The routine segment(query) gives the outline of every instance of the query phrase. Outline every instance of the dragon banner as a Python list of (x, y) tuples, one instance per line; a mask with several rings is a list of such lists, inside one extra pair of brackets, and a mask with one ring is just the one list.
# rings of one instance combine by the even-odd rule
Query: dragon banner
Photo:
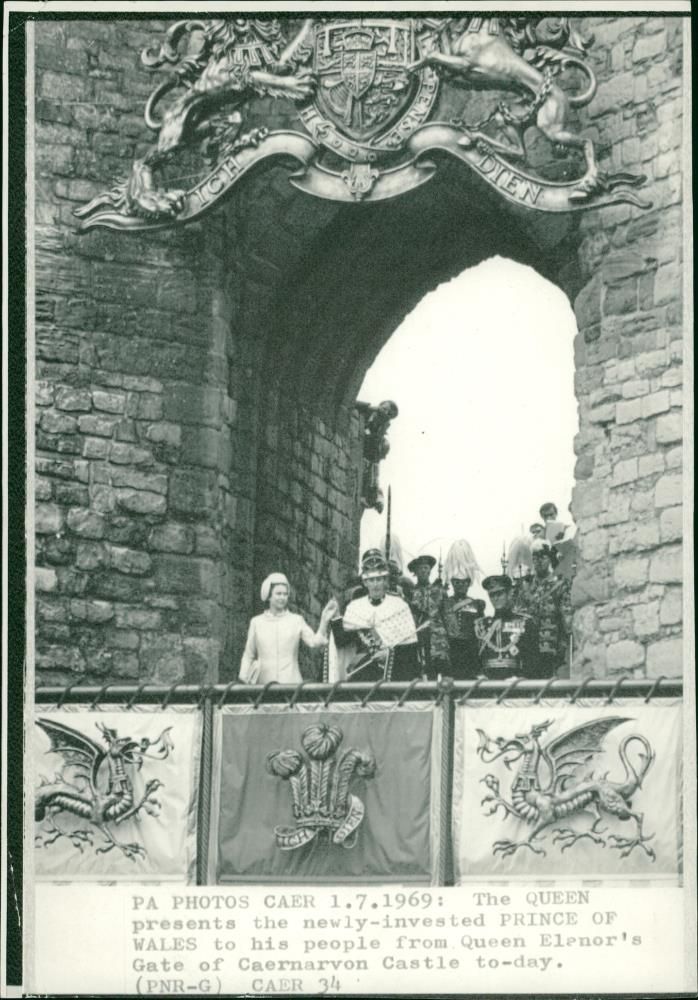
[(681, 868), (681, 704), (622, 702), (613, 703), (518, 705), (469, 704), (458, 707), (456, 721), (453, 804), (456, 881), (500, 879), (600, 878), (612, 881), (641, 880), (677, 881)]
[(214, 760), (218, 762), (213, 787), (209, 882), (266, 881), (316, 883), (394, 881), (430, 884), (438, 878), (441, 739), (441, 709), (422, 702), (397, 707), (393, 704), (333, 705), (328, 709), (298, 705), (292, 708), (273, 706), (227, 706), (217, 715), (214, 733)]
[(35, 875), (42, 880), (106, 880), (139, 881), (150, 879), (190, 882), (195, 881), (196, 829), (202, 714), (195, 708), (100, 710), (76, 706), (54, 709), (41, 706), (36, 709), (34, 732)]

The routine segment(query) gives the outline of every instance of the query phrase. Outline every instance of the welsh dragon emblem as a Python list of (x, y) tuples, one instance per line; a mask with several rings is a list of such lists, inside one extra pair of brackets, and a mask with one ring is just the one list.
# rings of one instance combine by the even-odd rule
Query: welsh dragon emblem
[[(104, 837), (103, 845), (94, 848), (97, 853), (106, 853), (116, 848), (132, 861), (146, 856), (145, 848), (139, 843), (126, 843), (116, 838), (112, 828), (131, 818), (139, 819), (142, 811), (154, 816), (159, 813), (160, 805), (154, 794), (163, 784), (157, 777), (146, 781), (141, 797), (136, 801), (130, 768), (140, 769), (146, 757), (163, 760), (173, 747), (167, 727), (155, 741), (144, 738), (137, 742), (127, 737), (119, 737), (117, 731), (100, 723), (96, 723), (105, 745), (101, 745), (81, 732), (55, 720), (41, 717), (35, 722), (47, 735), (51, 743), (47, 754), (58, 754), (63, 760), (51, 781), (43, 779), (35, 791), (35, 820), (44, 827), (35, 837), (36, 846), (46, 848), (62, 837), (83, 853), (85, 846), (93, 847), (95, 833), (99, 831)], [(57, 822), (61, 813), (79, 817), (90, 825), (85, 828), (68, 829)]]
[(374, 756), (349, 747), (338, 760), (334, 758), (344, 736), (339, 727), (319, 724), (308, 727), (301, 736), (301, 743), (307, 756), (293, 749), (277, 750), (267, 756), (266, 766), (269, 773), (290, 782), (293, 798), (293, 815), (297, 825), (293, 828), (275, 827), (276, 844), (283, 850), (294, 850), (312, 841), (322, 831), (326, 831), (332, 843), (348, 848), (355, 846), (356, 832), (364, 817), (364, 804), (357, 796), (349, 793), (349, 785), (354, 774), (367, 779), (372, 778), (377, 770)]
[[(482, 778), (490, 793), (480, 803), (488, 806), (487, 815), (495, 815), (501, 807), (504, 814), (532, 826), (529, 836), (522, 840), (500, 839), (493, 843), (493, 855), (510, 856), (522, 847), (540, 855), (547, 853), (538, 843), (551, 826), (554, 843), (559, 843), (563, 852), (582, 839), (620, 850), (622, 857), (626, 857), (636, 848), (643, 850), (650, 860), (655, 861), (655, 852), (646, 844), (655, 836), (643, 834), (643, 815), (632, 808), (632, 797), (641, 787), (655, 756), (647, 739), (639, 734), (629, 734), (621, 740), (617, 752), (624, 770), (623, 780), (609, 780), (608, 773), (596, 776), (591, 769), (584, 771), (589, 763), (603, 753), (605, 738), (613, 728), (634, 720), (622, 717), (605, 717), (577, 726), (542, 744), (542, 736), (552, 724), (550, 720), (533, 726), (528, 733), (505, 739), (498, 736), (493, 742), (480, 728), (477, 755), (487, 764), (501, 758), (508, 770), (518, 763), (508, 800), (502, 796), (499, 779), (491, 773)], [(616, 833), (608, 833), (602, 822), (614, 819), (634, 823), (634, 832), (626, 836)], [(577, 830), (560, 824), (574, 816), (588, 816), (592, 821), (590, 828)]]

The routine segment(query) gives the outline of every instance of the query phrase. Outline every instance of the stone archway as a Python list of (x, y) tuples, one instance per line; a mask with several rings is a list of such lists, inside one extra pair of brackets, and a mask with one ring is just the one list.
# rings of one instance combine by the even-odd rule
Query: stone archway
[[(622, 204), (559, 217), (510, 206), (473, 174), (443, 162), (431, 182), (389, 203), (348, 206), (312, 198), (291, 188), (283, 162), (245, 179), (216, 213), (183, 229), (136, 235), (95, 230), (79, 236), (72, 210), (99, 192), (109, 178), (123, 174), (148, 138), (136, 114), (152, 82), (137, 64), (137, 52), (153, 38), (140, 22), (42, 22), (36, 23), (37, 159), (36, 218), (37, 468), (37, 660), (39, 681), (87, 677), (200, 680), (232, 677), (260, 576), (281, 558), (297, 582), (300, 605), (311, 618), (354, 558), (358, 541), (357, 450), (361, 427), (351, 407), (364, 372), (400, 320), (429, 289), (494, 252), (530, 265), (568, 292), (577, 314), (576, 387), (580, 417), (574, 512), (580, 530), (582, 558), (575, 587), (578, 673), (677, 674), (681, 668), (682, 342), (682, 22), (680, 18), (587, 18), (596, 37), (595, 60), (601, 87), (584, 124), (595, 132), (603, 163), (648, 174), (649, 211)], [(257, 108), (268, 117), (275, 112), (261, 99)]]

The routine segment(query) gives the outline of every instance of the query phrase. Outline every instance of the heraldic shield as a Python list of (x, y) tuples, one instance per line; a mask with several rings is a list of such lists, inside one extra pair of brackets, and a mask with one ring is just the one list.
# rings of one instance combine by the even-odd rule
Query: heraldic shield
[(314, 68), (318, 81), (315, 102), (317, 110), (332, 121), (340, 131), (358, 142), (367, 141), (393, 124), (410, 106), (418, 90), (416, 77), (408, 71), (415, 58), (415, 40), (413, 20), (354, 20), (328, 23), (315, 27)]

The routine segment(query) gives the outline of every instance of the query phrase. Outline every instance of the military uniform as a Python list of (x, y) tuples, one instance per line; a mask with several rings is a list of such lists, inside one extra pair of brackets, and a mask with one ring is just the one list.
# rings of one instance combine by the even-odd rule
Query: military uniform
[(543, 577), (534, 576), (525, 591), (520, 596), (516, 606), (517, 610), (530, 615), (537, 628), (538, 642), (535, 672), (531, 676), (545, 678), (553, 676), (561, 665), (565, 662), (571, 625), (570, 583), (551, 572)]
[[(534, 624), (530, 617), (508, 606), (495, 611), (494, 615), (484, 617), (476, 622), (475, 631), (481, 672), (489, 679), (500, 680), (518, 676), (531, 678), (536, 676), (535, 655), (537, 648), (537, 636)], [(494, 596), (494, 591), (511, 594), (513, 583), (507, 575), (486, 577), (482, 584), (485, 590)]]
[[(429, 680), (436, 679), (438, 673), (450, 673), (449, 643), (443, 613), (443, 607), (445, 596), (443, 586), (439, 580), (425, 585), (418, 582), (414, 587), (409, 597), (409, 605), (412, 611), (417, 628), (423, 626), (418, 633), (419, 653), (423, 672)], [(437, 561), (431, 556), (420, 556), (408, 563), (408, 569), (415, 574), (418, 563), (428, 564), (431, 569)]]
[(483, 618), (485, 606), (484, 601), (467, 597), (462, 599), (450, 596), (443, 601), (443, 615), (449, 647), (450, 670), (451, 676), (458, 680), (474, 679), (479, 673), (478, 643), (475, 631), (476, 625)]

